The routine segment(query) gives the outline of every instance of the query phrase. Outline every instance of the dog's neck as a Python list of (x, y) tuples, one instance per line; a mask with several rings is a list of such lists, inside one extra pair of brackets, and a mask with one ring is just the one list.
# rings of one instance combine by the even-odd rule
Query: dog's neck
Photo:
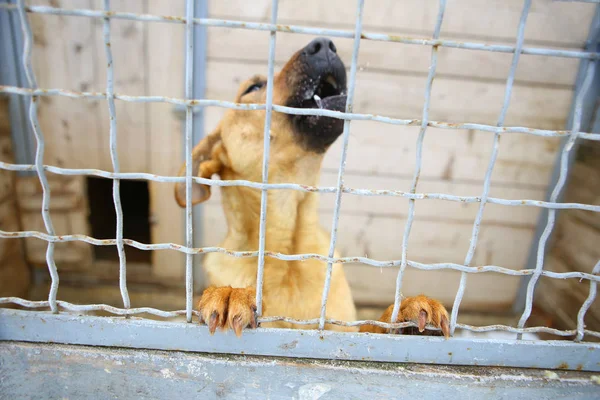
[[(289, 254), (317, 252), (321, 249), (311, 248), (316, 235), (320, 234), (320, 229), (318, 213), (318, 197), (317, 193), (275, 189), (267, 192), (267, 209), (265, 239), (265, 249), (269, 251)], [(261, 191), (245, 187), (222, 187), (223, 205), (228, 225), (228, 233), (223, 245), (227, 248), (239, 251), (253, 251), (258, 249), (259, 241), (261, 197)], [(302, 184), (317, 186), (319, 169), (316, 170), (308, 179), (302, 179)], [(291, 183), (295, 180), (274, 176), (269, 182)]]

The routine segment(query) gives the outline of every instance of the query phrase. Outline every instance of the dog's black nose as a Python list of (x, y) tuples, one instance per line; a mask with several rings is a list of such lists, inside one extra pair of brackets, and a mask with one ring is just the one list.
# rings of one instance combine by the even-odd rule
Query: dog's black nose
[(335, 54), (337, 50), (334, 44), (329, 38), (319, 37), (310, 42), (303, 50), (306, 55), (310, 57), (323, 58), (327, 58), (329, 52)]

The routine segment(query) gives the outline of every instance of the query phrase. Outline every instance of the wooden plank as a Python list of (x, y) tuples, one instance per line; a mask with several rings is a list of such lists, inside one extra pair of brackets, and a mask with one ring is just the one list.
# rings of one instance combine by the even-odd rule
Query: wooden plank
[[(495, 52), (471, 51), (460, 49), (441, 47), (438, 53), (438, 62), (436, 72), (437, 78), (453, 78), (458, 84), (465, 80), (491, 80), (497, 83), (505, 83), (513, 54)], [(383, 72), (413, 76), (419, 76), (422, 80), (427, 76), (431, 57), (431, 48), (427, 46), (405, 45), (394, 43), (364, 40), (361, 44), (358, 61), (360, 71)], [(209, 60), (238, 60), (250, 63), (264, 63), (268, 58), (268, 32), (236, 29), (224, 29), (210, 28), (208, 34), (207, 53)], [(562, 85), (569, 87), (574, 84), (579, 64), (578, 59), (525, 55), (520, 58), (516, 79), (518, 85), (529, 85), (533, 84), (553, 86)], [(276, 61), (280, 67), (287, 61), (292, 54), (306, 45), (315, 36), (282, 33), (277, 35)], [(341, 58), (349, 63), (352, 55), (353, 39), (333, 38)]]
[[(550, 320), (548, 325), (560, 329), (575, 329), (577, 325), (577, 314), (582, 305), (589, 293), (589, 281), (572, 279), (564, 280), (542, 277), (539, 282), (536, 291), (534, 300), (536, 307), (546, 312)], [(600, 325), (600, 301), (597, 296), (596, 299), (591, 305), (586, 314), (585, 321), (586, 328), (592, 330), (597, 330)], [(573, 272), (573, 266), (563, 261), (554, 251), (549, 255), (545, 270), (546, 269), (556, 272)], [(585, 340), (591, 340), (587, 336)]]
[[(33, 60), (38, 86), (46, 88), (61, 88), (82, 91), (92, 91), (99, 88), (94, 87), (94, 77), (96, 70), (94, 59), (94, 39), (93, 24), (90, 19), (64, 16), (52, 16), (29, 14), (34, 34), (34, 56)], [(93, 116), (96, 112), (99, 102), (93, 101), (55, 97), (42, 97), (39, 113), (40, 125), (46, 140), (45, 163), (59, 166), (75, 168), (98, 168), (102, 167), (99, 161), (96, 141), (97, 129)], [(81, 7), (81, 2), (72, 0), (61, 0), (53, 3), (56, 7)], [(48, 5), (46, 1), (36, 0), (30, 4)]]
[[(56, 235), (79, 234), (89, 234), (89, 226), (87, 220), (88, 209), (85, 199), (84, 179), (80, 177), (49, 175), (48, 180), (51, 193), (50, 214)], [(37, 177), (21, 177), (17, 178), (16, 193), (19, 204), (22, 229), (47, 232), (41, 215), (42, 197), (42, 191)], [(92, 254), (90, 245), (83, 242), (56, 243), (55, 261), (66, 268), (73, 269), (85, 269), (91, 262)], [(25, 239), (26, 247), (26, 255), (29, 262), (42, 266), (46, 265), (45, 255), (48, 242), (34, 238)]]
[[(26, 296), (30, 283), (30, 270), (26, 264), (23, 249), (22, 239), (0, 239), (0, 296)], [(20, 230), (15, 189), (14, 190), (16, 173), (0, 169), (0, 230), (8, 232), (15, 232)], [(14, 162), (11, 137), (11, 129), (9, 117), (9, 103), (7, 98), (0, 98), (0, 161), (7, 162)]]
[[(368, 121), (352, 121), (346, 165), (346, 172), (367, 175), (381, 174), (411, 179), (414, 171), (415, 163), (415, 146), (419, 128), (398, 126)], [(480, 184), (483, 180), (489, 159), (493, 140), (493, 134), (486, 132), (429, 128), (425, 137), (421, 177), (425, 179), (433, 179), (451, 181), (469, 181)], [(551, 172), (559, 142), (559, 138), (546, 138), (522, 134), (506, 134), (501, 139), (498, 159), (492, 179), (492, 190), (498, 185), (531, 186), (537, 189), (544, 188)], [(323, 166), (325, 170), (336, 171), (339, 167), (342, 141), (338, 140), (326, 154)], [(211, 129), (216, 125), (224, 112), (223, 108), (211, 107), (206, 109), (206, 129)], [(393, 186), (393, 188), (407, 190), (411, 186)], [(476, 190), (467, 194), (479, 195), (482, 190)], [(451, 192), (449, 193), (466, 195), (465, 193)]]
[[(52, 211), (61, 212), (69, 212), (78, 207), (82, 202), (82, 198), (84, 190), (83, 181), (82, 177), (77, 177), (54, 175), (49, 175), (48, 178), (49, 189), (51, 194), (51, 202), (50, 207)], [(40, 212), (42, 204), (42, 188), (37, 176), (32, 176), (28, 177), (19, 177), (17, 181), (16, 190), (20, 208), (25, 212)]]
[[(453, 122), (471, 122), (495, 125), (503, 102), (505, 85), (500, 84), (465, 81), (457, 85), (455, 81), (441, 78), (436, 80), (433, 86), (430, 113), (430, 120)], [(421, 117), (426, 79), (421, 78), (359, 71), (357, 74), (354, 112), (374, 114), (410, 119)], [(572, 96), (571, 90), (542, 87), (524, 87), (514, 86), (510, 105), (505, 122), (507, 126), (514, 125), (548, 129), (563, 129), (567, 118)], [(239, 83), (255, 73), (265, 73), (267, 64), (249, 67), (242, 62), (220, 62), (212, 61), (207, 64), (207, 98), (232, 101)]]
[[(130, 95), (147, 95), (147, 70), (149, 66), (146, 42), (148, 23), (139, 21), (111, 20), (111, 49), (113, 58), (114, 74), (114, 92)], [(133, 103), (116, 101), (115, 105), (116, 109), (118, 154), (121, 172), (133, 172), (148, 171), (149, 167), (148, 110), (148, 103)], [(107, 105), (104, 101), (96, 111), (99, 127), (99, 151), (104, 162), (102, 169), (112, 170), (109, 148), (109, 117)], [(103, 37), (103, 25), (101, 20), (97, 20), (94, 26), (95, 30), (96, 52), (95, 56), (99, 67), (93, 84), (101, 91), (105, 91), (106, 85), (106, 64), (105, 47)], [(134, 13), (145, 13), (147, 3), (141, 2), (130, 3), (128, 7)], [(111, 1), (111, 7), (120, 8), (126, 0)], [(102, 9), (102, 2), (98, 0), (92, 0), (96, 8)]]
[[(147, 46), (148, 62), (147, 82), (149, 94), (182, 97), (184, 92), (183, 83), (184, 64), (183, 60), (184, 38), (184, 26), (175, 24), (147, 24), (148, 34)], [(182, 124), (173, 111), (174, 107), (168, 104), (149, 104), (149, 128), (148, 133), (150, 154), (149, 159), (149, 172), (156, 174), (176, 175), (183, 160)], [(183, 212), (174, 199), (174, 184), (150, 182), (151, 237), (154, 243), (169, 242), (184, 244)], [(184, 275), (185, 256), (181, 253), (173, 251), (157, 251), (152, 253), (153, 275), (171, 279), (181, 279)], [(162, 15), (184, 15), (184, 6), (182, 2), (148, 2), (148, 13)]]
[[(496, 40), (514, 43), (523, 2), (519, 0), (494, 0), (483, 2), (476, 0), (456, 0), (448, 4), (442, 29), (442, 38), (464, 39), (492, 41)], [(540, 0), (532, 5), (525, 34), (526, 42), (538, 45), (551, 43), (566, 46), (579, 47), (586, 39), (595, 8), (594, 4)], [(392, 0), (373, 0), (365, 3), (363, 15), (363, 26), (365, 30), (424, 37), (431, 37), (434, 28), (439, 3), (435, 1), (410, 0), (399, 2)], [(355, 18), (355, 4), (342, 0), (334, 0), (326, 2), (312, 0), (302, 2), (286, 1), (279, 5), (278, 14), (280, 23), (294, 23), (333, 28), (353, 29)], [(244, 20), (270, 21), (270, 0), (258, 0), (251, 3), (241, 0), (225, 1), (211, 0), (208, 5), (211, 17), (225, 17)]]
[[(22, 249), (19, 242), (12, 239), (12, 245), (9, 249), (9, 252), (0, 259), (0, 297), (27, 297), (28, 291), (30, 284), (31, 273), (29, 268), (25, 262)], [(0, 239), (0, 246), (4, 240), (8, 241), (9, 239)]]
[[(0, 204), (0, 230), (9, 232), (20, 231), (20, 223), (17, 212), (17, 205), (14, 198), (4, 200)], [(21, 247), (20, 239), (0, 239), (0, 265), (2, 264), (2, 260), (7, 260), (15, 247)]]
[[(81, 242), (60, 242), (55, 244), (55, 250), (54, 259), (60, 271), (66, 271), (81, 270), (89, 267), (91, 260), (91, 245)], [(47, 241), (35, 238), (25, 238), (27, 261), (33, 265), (43, 269), (47, 267), (46, 260)], [(45, 232), (45, 229), (41, 215), (33, 213), (23, 213), (21, 219), (24, 230), (31, 230)], [(63, 213), (57, 213), (52, 216), (52, 221), (57, 235), (73, 234), (73, 232), (70, 228), (70, 215)]]
[(553, 244), (552, 248), (556, 256), (568, 263), (572, 270), (591, 273), (592, 269), (600, 258), (600, 249), (598, 246), (598, 240), (600, 236), (600, 232), (595, 228), (589, 225), (586, 220), (580, 220), (572, 217), (568, 211), (566, 211), (560, 214), (560, 222), (557, 227), (555, 233), (556, 240)]

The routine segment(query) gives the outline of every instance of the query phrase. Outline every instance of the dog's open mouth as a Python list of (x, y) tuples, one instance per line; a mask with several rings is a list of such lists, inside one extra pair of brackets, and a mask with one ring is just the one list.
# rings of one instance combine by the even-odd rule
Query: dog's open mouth
[(332, 74), (327, 74), (317, 81), (317, 83), (311, 90), (307, 90), (305, 98), (301, 101), (300, 108), (318, 108), (339, 111), (344, 111), (347, 97), (347, 92), (346, 87), (341, 84)]

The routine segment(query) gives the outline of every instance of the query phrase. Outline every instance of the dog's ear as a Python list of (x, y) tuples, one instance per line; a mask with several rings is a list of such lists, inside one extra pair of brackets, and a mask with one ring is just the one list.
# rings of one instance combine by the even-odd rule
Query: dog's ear
[[(220, 158), (220, 154), (223, 150), (222, 146), (220, 125), (213, 132), (201, 140), (194, 148), (192, 154), (192, 175), (210, 179), (213, 174), (217, 173), (221, 170), (222, 166)], [(210, 198), (211, 192), (210, 186), (192, 182), (192, 205), (205, 201)], [(186, 207), (186, 187), (185, 182), (177, 182), (175, 188), (175, 198), (180, 207)], [(185, 162), (179, 170), (178, 176), (185, 176), (186, 167)]]

